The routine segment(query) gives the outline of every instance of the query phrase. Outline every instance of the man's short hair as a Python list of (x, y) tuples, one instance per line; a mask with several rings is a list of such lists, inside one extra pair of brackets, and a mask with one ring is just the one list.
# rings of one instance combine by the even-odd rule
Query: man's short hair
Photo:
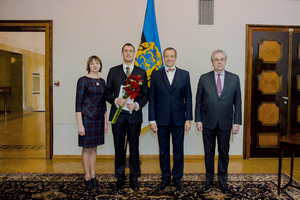
[(129, 46), (133, 47), (135, 53), (135, 48), (131, 43), (128, 43), (124, 44), (122, 48), (122, 53), (125, 46)]
[(223, 53), (225, 57), (225, 60), (227, 60), (227, 56), (226, 52), (220, 49), (216, 49), (218, 50), (213, 51), (211, 56), (211, 60), (213, 63), (213, 58), (214, 54), (219, 53)]
[(164, 55), (166, 50), (174, 50), (175, 52), (175, 57), (177, 57), (177, 52), (173, 47), (169, 47), (167, 48), (163, 51), (163, 55)]

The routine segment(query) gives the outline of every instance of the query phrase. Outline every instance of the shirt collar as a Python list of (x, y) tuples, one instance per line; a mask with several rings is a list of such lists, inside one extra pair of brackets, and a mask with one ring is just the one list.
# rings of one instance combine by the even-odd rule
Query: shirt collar
[(123, 65), (123, 70), (126, 72), (127, 69), (125, 68), (128, 67), (130, 68), (130, 72), (132, 72), (134, 65), (134, 63), (129, 66), (127, 66), (124, 62)]
[[(225, 76), (225, 70), (223, 70), (220, 74), (220, 76)], [(220, 73), (217, 73), (214, 69), (214, 75), (216, 76)]]
[[(170, 69), (169, 67), (165, 66), (164, 67), (166, 72), (168, 69)], [(174, 73), (176, 70), (175, 64), (171, 69), (174, 69)]]

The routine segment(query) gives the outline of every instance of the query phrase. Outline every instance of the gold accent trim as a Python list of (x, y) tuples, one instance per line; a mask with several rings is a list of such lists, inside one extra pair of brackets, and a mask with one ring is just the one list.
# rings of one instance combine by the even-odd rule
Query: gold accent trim
[(145, 126), (145, 127), (141, 129), (140, 135), (142, 135), (147, 132), (151, 130), (150, 127), (150, 125), (149, 125)]

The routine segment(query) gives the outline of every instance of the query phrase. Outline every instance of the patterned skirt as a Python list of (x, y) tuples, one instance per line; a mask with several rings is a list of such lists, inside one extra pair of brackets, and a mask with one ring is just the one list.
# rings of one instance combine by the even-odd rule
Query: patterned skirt
[(85, 130), (85, 135), (83, 136), (78, 135), (78, 144), (80, 147), (84, 147), (88, 148), (89, 147), (93, 147), (98, 146), (104, 144), (104, 116), (99, 119), (95, 120), (93, 120), (90, 118), (82, 114), (82, 119)]

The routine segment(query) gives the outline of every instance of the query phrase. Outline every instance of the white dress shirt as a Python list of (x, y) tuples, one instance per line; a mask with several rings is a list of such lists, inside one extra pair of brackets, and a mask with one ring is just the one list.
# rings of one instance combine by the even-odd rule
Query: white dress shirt
[[(169, 81), (170, 85), (172, 85), (172, 82), (176, 71), (176, 67), (174, 66), (171, 68), (170, 68), (166, 66), (164, 67)], [(168, 71), (168, 69), (173, 69), (173, 71)]]
[(125, 75), (127, 70), (126, 68), (129, 67), (130, 69), (129, 68), (130, 74), (131, 74), (133, 70), (134, 66), (134, 64), (132, 64), (129, 66), (127, 66), (124, 62), (123, 64), (123, 68)]

